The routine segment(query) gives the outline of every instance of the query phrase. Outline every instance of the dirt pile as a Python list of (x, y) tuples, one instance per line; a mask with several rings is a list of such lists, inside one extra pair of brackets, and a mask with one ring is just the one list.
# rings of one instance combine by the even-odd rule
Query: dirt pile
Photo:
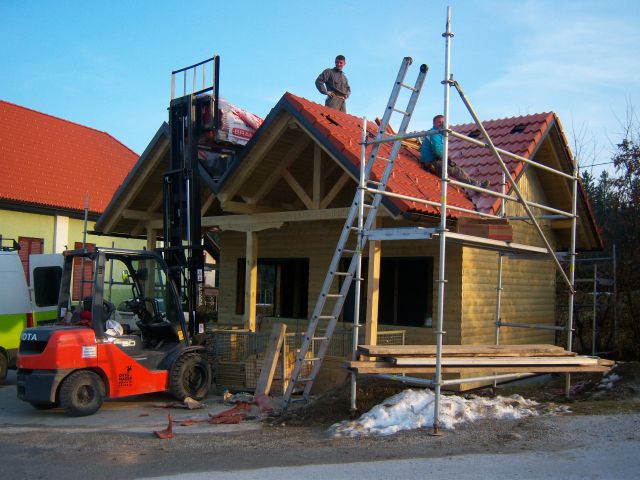
[[(571, 396), (567, 398), (564, 391), (565, 377), (561, 374), (541, 377), (548, 380), (545, 384), (513, 384), (502, 386), (497, 389), (486, 388), (467, 393), (471, 395), (492, 396), (496, 394), (504, 396), (518, 394), (541, 403), (541, 412), (556, 411), (556, 404), (568, 406), (571, 411), (576, 414), (617, 413), (640, 411), (640, 362), (625, 362), (617, 364), (606, 376), (598, 373), (582, 374), (571, 374), (572, 383)], [(326, 427), (341, 421), (354, 418), (383, 402), (387, 398), (411, 387), (399, 382), (369, 378), (362, 378), (358, 380), (357, 399), (357, 412), (350, 412), (350, 386), (348, 382), (340, 387), (316, 398), (306, 405), (298, 406), (294, 403), (288, 411), (273, 422), (289, 426)]]
[(289, 410), (277, 419), (277, 423), (284, 423), (290, 426), (329, 426), (338, 422), (356, 417), (369, 410), (389, 397), (409, 387), (399, 382), (367, 378), (363, 378), (358, 380), (356, 396), (357, 412), (350, 412), (350, 383), (348, 382), (339, 387), (316, 398), (307, 404), (297, 407), (294, 402)]

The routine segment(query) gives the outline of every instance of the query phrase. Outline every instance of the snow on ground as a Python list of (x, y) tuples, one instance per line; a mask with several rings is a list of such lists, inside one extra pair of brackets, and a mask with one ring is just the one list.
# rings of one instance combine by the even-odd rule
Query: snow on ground
[(601, 382), (596, 387), (600, 389), (612, 390), (614, 383), (621, 379), (622, 377), (614, 373), (608, 372), (603, 375)]
[[(389, 435), (401, 431), (433, 426), (433, 422), (435, 394), (430, 390), (407, 389), (387, 399), (356, 420), (341, 422), (330, 427), (330, 433), (335, 436), (348, 437), (367, 435)], [(487, 398), (473, 396), (468, 399), (453, 395), (442, 395), (440, 406), (440, 426), (445, 429), (453, 429), (459, 424), (484, 419), (518, 419), (540, 414), (539, 403), (526, 399), (519, 395), (504, 397)], [(555, 413), (566, 412), (567, 408), (558, 408)]]

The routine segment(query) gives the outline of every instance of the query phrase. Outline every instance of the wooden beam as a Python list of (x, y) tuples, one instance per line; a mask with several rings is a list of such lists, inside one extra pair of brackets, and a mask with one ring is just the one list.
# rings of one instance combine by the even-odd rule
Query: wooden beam
[(245, 276), (245, 299), (244, 328), (252, 332), (256, 332), (256, 310), (257, 288), (258, 266), (257, 268), (258, 252), (258, 238), (256, 232), (247, 232), (246, 237), (246, 253)]
[(153, 212), (136, 210), (128, 209), (124, 209), (122, 213), (122, 218), (127, 219), (139, 220), (146, 221), (161, 219), (163, 215)]
[(283, 222), (261, 222), (263, 223), (245, 224), (228, 224), (223, 227), (218, 227), (222, 230), (227, 231), (252, 232), (257, 232), (269, 229), (278, 229), (283, 226)]
[[(380, 278), (381, 250), (381, 241), (369, 241), (369, 248), (368, 261), (367, 300), (365, 335), (365, 343), (369, 345), (376, 345), (377, 341), (378, 325), (379, 286)], [(376, 219), (371, 227), (376, 228)]]
[(110, 233), (125, 209), (128, 207), (135, 197), (140, 191), (144, 183), (151, 174), (153, 170), (158, 164), (169, 147), (169, 142), (168, 138), (163, 138), (162, 143), (158, 148), (154, 155), (143, 165), (137, 173), (132, 182), (128, 185), (124, 195), (119, 199), (118, 206), (110, 216), (110, 218), (105, 224), (103, 228), (105, 233)]
[(313, 201), (307, 194), (299, 183), (295, 179), (287, 169), (283, 169), (282, 176), (287, 183), (292, 189), (304, 204), (310, 211), (314, 209)]
[[(610, 370), (610, 367), (597, 365), (579, 366), (544, 366), (536, 365), (534, 366), (508, 366), (476, 367), (454, 366), (442, 366), (442, 373), (481, 373), (485, 372), (489, 373), (493, 372), (500, 373), (547, 373), (590, 372), (606, 372)], [(344, 364), (344, 367), (355, 370), (361, 374), (429, 374), (435, 372), (435, 367), (423, 366), (394, 366), (384, 362), (352, 361)]]
[[(597, 365), (599, 361), (595, 358), (577, 356), (531, 357), (502, 357), (490, 356), (456, 357), (449, 356), (441, 358), (442, 366), (461, 366), (465, 365), (476, 366), (503, 366), (507, 367), (517, 365), (521, 366), (538, 365), (548, 366), (563, 365)], [(399, 366), (435, 366), (436, 362), (436, 357), (391, 357), (392, 363)]]
[(201, 217), (205, 215), (207, 210), (210, 208), (214, 201), (216, 197), (213, 193), (209, 193), (206, 199), (202, 204), (200, 211), (201, 211)]
[(326, 209), (330, 203), (334, 200), (338, 193), (339, 193), (350, 178), (350, 177), (345, 171), (339, 178), (327, 194), (320, 203), (320, 209)]
[(284, 341), (286, 330), (286, 324), (282, 323), (273, 324), (269, 340), (267, 345), (267, 349), (262, 368), (259, 376), (254, 394), (255, 398), (259, 395), (269, 395), (270, 389), (277, 365), (279, 355)]
[(305, 135), (300, 137), (269, 175), (262, 183), (262, 184), (258, 190), (253, 196), (247, 199), (247, 203), (259, 203), (264, 198), (266, 194), (270, 192), (281, 177), (283, 171), (291, 165), (295, 161), (308, 145), (311, 140), (308, 136)]
[(319, 209), (322, 195), (321, 159), (321, 150), (317, 142), (314, 146), (313, 180), (312, 193), (312, 199), (313, 209)]
[[(346, 207), (344, 208), (314, 210), (298, 210), (268, 213), (261, 213), (241, 215), (228, 215), (204, 217), (200, 220), (203, 227), (223, 227), (227, 225), (249, 225), (263, 223), (273, 223), (326, 220), (345, 220), (350, 209)], [(163, 229), (162, 220), (153, 220), (150, 226), (157, 229)]]
[(278, 211), (276, 208), (267, 206), (257, 205), (250, 204), (232, 201), (228, 201), (221, 205), (225, 212), (249, 214), (259, 213), (274, 212)]
[[(155, 212), (158, 208), (162, 206), (163, 196), (163, 191), (161, 190), (154, 198), (147, 208), (147, 212)], [(134, 227), (131, 232), (132, 235), (139, 235), (144, 229), (145, 231), (147, 227), (146, 223), (140, 223)], [(162, 215), (162, 213), (159, 214)]]
[[(562, 347), (553, 345), (541, 344), (497, 345), (442, 345), (442, 356), (481, 356), (485, 355), (494, 356), (538, 356), (542, 355), (547, 356), (573, 356), (577, 354), (567, 351)], [(405, 356), (436, 356), (436, 345), (360, 345), (357, 350), (363, 354), (370, 356), (396, 357)]]
[(147, 250), (153, 250), (156, 248), (157, 240), (157, 231), (151, 228), (147, 228), (146, 234), (147, 240)]
[(222, 204), (233, 198), (242, 185), (249, 177), (253, 172), (256, 165), (260, 162), (286, 130), (288, 125), (289, 114), (282, 114), (275, 119), (265, 134), (244, 159), (242, 164), (229, 179), (218, 194), (219, 198)]

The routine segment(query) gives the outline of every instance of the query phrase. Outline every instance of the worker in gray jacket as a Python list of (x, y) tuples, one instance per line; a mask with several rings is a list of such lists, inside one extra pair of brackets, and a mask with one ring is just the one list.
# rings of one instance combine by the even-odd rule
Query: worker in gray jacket
[(335, 67), (325, 69), (317, 78), (315, 83), (317, 88), (323, 95), (328, 95), (324, 105), (326, 106), (346, 113), (346, 100), (349, 96), (351, 91), (346, 77), (342, 70), (346, 63), (346, 58), (342, 55), (338, 55), (335, 59)]

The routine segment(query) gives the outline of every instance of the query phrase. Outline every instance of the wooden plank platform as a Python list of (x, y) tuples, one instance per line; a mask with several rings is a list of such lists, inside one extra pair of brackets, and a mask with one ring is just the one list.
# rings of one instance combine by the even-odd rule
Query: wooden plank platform
[[(511, 357), (534, 356), (575, 356), (575, 352), (568, 352), (563, 348), (558, 346), (541, 344), (534, 344), (530, 345), (442, 345), (442, 356), (461, 356), (465, 357), (478, 356), (492, 356), (496, 357), (501, 356)], [(416, 356), (424, 357), (436, 355), (436, 345), (360, 345), (357, 350), (364, 355), (375, 357), (393, 357)]]
[[(443, 356), (441, 360), (441, 365), (452, 366), (505, 366), (516, 365), (520, 366), (535, 365), (543, 365), (547, 366), (562, 365), (578, 365), (582, 366), (598, 364), (598, 359), (593, 357), (573, 356), (553, 356), (547, 357), (543, 356), (529, 357), (504, 357), (486, 356), (464, 357), (455, 357)], [(437, 358), (433, 357), (389, 357), (390, 363), (400, 366), (435, 366)]]
[[(561, 373), (586, 372), (607, 372), (615, 362), (594, 357), (580, 356), (556, 345), (533, 344), (531, 345), (446, 345), (442, 347), (442, 356), (441, 361), (442, 373)], [(361, 360), (347, 362), (342, 366), (361, 374), (427, 374), (435, 372), (436, 358), (436, 345), (360, 345), (358, 349)]]
[[(479, 366), (442, 366), (442, 374), (455, 373), (526, 373), (566, 373), (589, 372), (607, 372), (611, 366), (597, 364), (584, 366), (578, 365), (562, 365), (548, 366), (542, 365), (520, 366), (515, 365), (505, 366), (477, 367)], [(435, 367), (431, 366), (395, 366), (386, 362), (356, 361), (352, 361), (342, 364), (345, 368), (356, 371), (359, 374), (431, 374), (435, 373)]]

